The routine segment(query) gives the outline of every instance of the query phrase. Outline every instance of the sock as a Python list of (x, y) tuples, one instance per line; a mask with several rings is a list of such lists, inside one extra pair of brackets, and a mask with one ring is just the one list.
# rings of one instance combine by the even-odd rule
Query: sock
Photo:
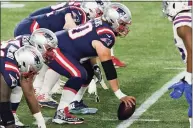
[[(60, 79), (59, 79), (54, 86), (51, 91), (53, 95), (54, 92), (55, 93), (61, 88), (60, 83)], [(63, 83), (63, 85), (64, 85), (64, 84)]]
[(186, 72), (185, 77), (185, 81), (189, 84), (191, 85), (192, 83), (192, 76), (191, 78), (192, 74), (193, 73)]
[(33, 83), (33, 84), (34, 89), (36, 89), (36, 93), (40, 93), (38, 92), (40, 91), (44, 81), (45, 74), (48, 69), (48, 66), (44, 64), (42, 68), (39, 72), (39, 73), (36, 77)]
[(67, 81), (63, 91), (62, 90), (62, 94), (59, 105), (58, 106), (57, 110), (61, 110), (60, 109), (64, 110), (64, 108), (68, 107), (68, 106), (73, 100), (75, 96), (80, 89), (82, 84), (83, 84), (83, 82), (82, 78), (77, 77), (73, 77), (71, 78)]
[(112, 47), (111, 50), (111, 56), (114, 56), (114, 51)]
[(60, 76), (58, 73), (51, 69), (48, 69), (45, 75), (44, 82), (40, 91), (40, 94), (49, 93), (58, 80), (59, 80)]
[(73, 92), (73, 89), (65, 87), (63, 91), (62, 90), (62, 95), (58, 106), (57, 110), (61, 110), (62, 108), (62, 110), (67, 107), (68, 107), (68, 106), (73, 100), (76, 94), (75, 89)]
[(73, 101), (77, 101), (80, 102), (82, 100), (83, 96), (86, 91), (88, 87), (89, 86), (82, 86), (78, 92), (75, 96), (73, 100)]
[(20, 102), (21, 102), (22, 97), (23, 93), (21, 87), (18, 86), (13, 89), (12, 90), (10, 98), (11, 104), (11, 108), (13, 113), (16, 113), (18, 107)]
[(190, 128), (191, 128), (192, 120), (192, 118), (189, 118)]

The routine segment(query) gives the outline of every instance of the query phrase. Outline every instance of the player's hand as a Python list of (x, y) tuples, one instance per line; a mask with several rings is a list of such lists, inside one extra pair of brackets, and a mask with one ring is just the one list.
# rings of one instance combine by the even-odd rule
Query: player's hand
[(130, 96), (126, 96), (120, 99), (120, 100), (125, 103), (126, 107), (128, 107), (128, 104), (131, 108), (133, 103), (134, 106), (135, 105), (135, 101), (136, 99), (134, 97)]
[(168, 88), (169, 90), (173, 89), (174, 90), (170, 93), (170, 97), (174, 99), (178, 99), (179, 98), (183, 95), (185, 87), (185, 85), (184, 81), (179, 81), (181, 82), (176, 83)]
[(186, 83), (186, 85), (184, 91), (185, 96), (187, 101), (190, 107), (191, 105), (192, 107), (192, 85), (190, 85)]
[(46, 127), (45, 123), (39, 123), (38, 126), (38, 128), (46, 128)]
[(99, 83), (102, 81), (102, 73), (99, 66), (96, 64), (93, 66), (94, 73), (97, 78)]

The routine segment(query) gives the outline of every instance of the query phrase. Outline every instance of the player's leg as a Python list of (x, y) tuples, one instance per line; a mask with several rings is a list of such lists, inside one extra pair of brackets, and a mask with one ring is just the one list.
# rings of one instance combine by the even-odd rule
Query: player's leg
[(43, 84), (41, 89), (37, 97), (37, 101), (38, 100), (40, 105), (43, 106), (49, 107), (52, 108), (57, 108), (58, 104), (57, 101), (54, 100), (51, 95), (51, 91), (53, 87), (57, 82), (59, 80), (60, 76), (58, 73), (53, 70), (49, 68), (46, 72), (45, 75)]
[(93, 68), (91, 67), (93, 67), (90, 61), (91, 60), (88, 60), (86, 61), (81, 65), (86, 69), (87, 73), (87, 78), (84, 83), (79, 90), (74, 98), (72, 103), (69, 105), (70, 109), (70, 112), (74, 114), (92, 114), (96, 113), (98, 109), (94, 108), (88, 108), (88, 106), (84, 104), (82, 99), (88, 87), (88, 86), (93, 78), (94, 74)]
[(43, 85), (45, 75), (49, 67), (45, 64), (43, 66), (36, 77), (35, 78), (34, 83), (33, 81), (33, 85), (35, 92), (35, 94), (38, 95)]
[(17, 110), (22, 98), (23, 93), (21, 87), (18, 86), (16, 87), (13, 89), (12, 88), (10, 99), (11, 103), (11, 107), (12, 111), (15, 121), (15, 125), (19, 127), (25, 126), (24, 125), (19, 119), (16, 113)]
[[(54, 50), (56, 56), (52, 62), (50, 64), (49, 62), (49, 67), (56, 71), (60, 74), (68, 78), (69, 78), (64, 87), (64, 90), (62, 91), (62, 95), (56, 112), (54, 117), (53, 122), (60, 124), (65, 123), (69, 123), (73, 124), (78, 123), (83, 123), (83, 119), (81, 118), (76, 118), (73, 116), (69, 114), (68, 106), (73, 100), (75, 96), (83, 84), (87, 77), (87, 74), (85, 69), (81, 66), (79, 62), (69, 55), (65, 53), (63, 53), (58, 49), (56, 50)], [(72, 119), (73, 117), (73, 120), (69, 120)]]
[(5, 126), (5, 128), (15, 128), (15, 121), (12, 113), (11, 110), (10, 98), (11, 90), (9, 86), (8, 87), (4, 79), (4, 78), (0, 73), (0, 114), (2, 121), (3, 126)]
[(113, 63), (116, 68), (123, 67), (127, 66), (126, 65), (125, 63), (121, 61), (116, 57), (115, 57), (113, 48), (111, 48), (111, 56)]
[(60, 78), (56, 83), (52, 89), (51, 92), (51, 94), (62, 94), (63, 86), (66, 82), (62, 80), (61, 76)]

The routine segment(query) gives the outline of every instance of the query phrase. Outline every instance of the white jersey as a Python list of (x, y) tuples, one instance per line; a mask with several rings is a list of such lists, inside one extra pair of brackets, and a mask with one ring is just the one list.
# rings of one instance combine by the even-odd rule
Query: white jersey
[(177, 28), (183, 26), (188, 26), (192, 28), (192, 23), (191, 25), (192, 21), (191, 15), (192, 13), (190, 12), (186, 12), (182, 13), (179, 13), (175, 18), (173, 21), (173, 29), (175, 44), (178, 49), (179, 50), (181, 55), (184, 62), (186, 63), (187, 57), (187, 52), (182, 39), (178, 36), (177, 32)]

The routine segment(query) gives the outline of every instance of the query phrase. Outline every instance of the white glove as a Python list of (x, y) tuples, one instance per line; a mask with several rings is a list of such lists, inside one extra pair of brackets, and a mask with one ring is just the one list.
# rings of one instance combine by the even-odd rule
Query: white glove
[(45, 122), (42, 122), (38, 124), (38, 128), (46, 128)]

